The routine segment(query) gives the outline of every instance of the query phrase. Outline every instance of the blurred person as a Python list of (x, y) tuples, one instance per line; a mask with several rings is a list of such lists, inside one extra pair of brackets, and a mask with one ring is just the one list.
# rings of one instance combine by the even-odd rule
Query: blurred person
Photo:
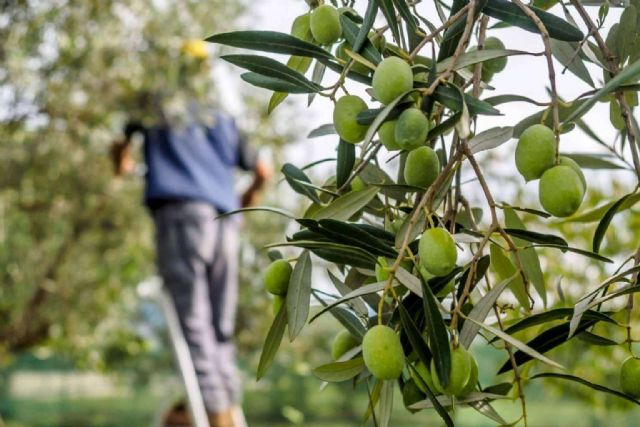
[[(146, 166), (145, 179), (145, 202), (155, 223), (158, 271), (174, 302), (183, 332), (188, 344), (211, 427), (246, 427), (240, 404), (241, 386), (237, 370), (233, 338), (238, 290), (237, 217), (231, 216), (216, 219), (217, 215), (254, 204), (264, 183), (272, 174), (271, 166), (259, 158), (237, 126), (232, 117), (217, 109), (208, 109), (186, 96), (176, 102), (180, 95), (172, 96), (153, 94), (145, 97), (151, 111), (151, 124), (132, 121), (125, 126), (124, 139), (112, 145), (112, 155), (117, 175), (123, 175), (136, 169), (131, 153), (131, 137), (138, 132), (143, 136), (143, 149)], [(207, 51), (203, 41), (188, 41), (181, 49), (186, 66), (181, 67), (181, 84), (188, 85), (190, 73), (208, 72), (206, 64)], [(180, 403), (173, 407), (165, 416), (165, 426), (191, 426), (185, 404)], [(237, 168), (253, 173), (253, 182), (240, 198), (234, 189), (234, 173)]]

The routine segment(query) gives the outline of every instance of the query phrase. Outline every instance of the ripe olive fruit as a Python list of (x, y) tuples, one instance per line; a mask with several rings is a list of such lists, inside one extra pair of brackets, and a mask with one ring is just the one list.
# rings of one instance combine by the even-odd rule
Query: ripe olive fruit
[(471, 364), (470, 367), (471, 368), (470, 373), (469, 379), (468, 379), (467, 383), (462, 390), (458, 395), (461, 396), (465, 396), (474, 391), (477, 385), (478, 379), (478, 375), (479, 371), (477, 362), (471, 353), (468, 352)]
[[(338, 47), (336, 51), (336, 56), (346, 62), (350, 62), (352, 58), (347, 54), (345, 50), (347, 49), (353, 51), (352, 47), (347, 41), (343, 41)], [(356, 61), (355, 60), (351, 67), (351, 71), (354, 71), (358, 73), (368, 75), (370, 71), (368, 67), (361, 63)]]
[(379, 128), (378, 131), (378, 135), (382, 144), (384, 145), (387, 150), (392, 151), (397, 150), (401, 150), (402, 148), (397, 142), (395, 138), (395, 131), (397, 120), (385, 121)]
[(547, 170), (542, 176), (539, 183), (539, 200), (544, 209), (550, 214), (557, 217), (566, 217), (571, 215), (577, 211), (583, 199), (585, 189), (578, 173), (572, 167), (560, 165)]
[(266, 269), (263, 277), (265, 288), (269, 293), (282, 296), (286, 295), (292, 270), (292, 268), (286, 260), (280, 259), (272, 262)]
[(623, 392), (636, 398), (640, 398), (640, 358), (630, 357), (622, 363), (620, 374), (620, 381)]
[(373, 75), (372, 86), (375, 98), (384, 104), (388, 104), (403, 93), (413, 88), (413, 76), (411, 68), (409, 64), (403, 60), (397, 57), (388, 57), (381, 61), (378, 65)]
[(457, 259), (457, 250), (454, 240), (447, 230), (439, 228), (431, 228), (425, 231), (422, 236), (419, 243), (419, 250), (420, 264), (430, 273), (436, 276), (444, 276), (450, 273), (454, 269)]
[(406, 159), (403, 173), (405, 181), (407, 184), (424, 188), (429, 187), (436, 179), (439, 173), (440, 165), (438, 157), (433, 149), (426, 146), (422, 146), (409, 152)]
[(333, 122), (338, 134), (344, 141), (355, 144), (361, 142), (364, 138), (367, 129), (367, 125), (362, 125), (357, 122), (357, 114), (367, 109), (367, 105), (360, 97), (353, 95), (347, 95), (340, 98), (336, 103), (333, 113)]
[(311, 33), (316, 41), (321, 44), (327, 45), (335, 43), (342, 36), (342, 30), (339, 13), (333, 6), (325, 4), (318, 7), (311, 12), (310, 23)]
[(331, 352), (332, 357), (335, 362), (337, 360), (347, 352), (357, 346), (359, 342), (349, 331), (343, 330), (336, 335), (333, 342)]
[(434, 359), (431, 363), (431, 374), (434, 386), (436, 390), (444, 394), (451, 395), (459, 395), (465, 387), (469, 380), (471, 373), (471, 358), (468, 352), (461, 346), (451, 351), (451, 366), (448, 385), (443, 387), (437, 373)]
[[(420, 377), (421, 381), (415, 378), (415, 382), (418, 388), (421, 392), (426, 393), (426, 390), (423, 384), (424, 383), (431, 391), (435, 393), (437, 392), (434, 386), (432, 377), (430, 369), (425, 366), (421, 361), (418, 361), (415, 366), (415, 369)], [(416, 377), (412, 370), (412, 376)]]
[(365, 365), (372, 375), (378, 379), (385, 380), (395, 380), (401, 375), (404, 365), (404, 354), (399, 337), (393, 329), (384, 325), (376, 325), (367, 331), (363, 339), (362, 350)]
[[(507, 57), (506, 56), (502, 57), (496, 58), (483, 62), (483, 68), (486, 67), (488, 72), (492, 74), (492, 75), (504, 70), (507, 64)], [(487, 37), (484, 42), (484, 49), (491, 50), (504, 50), (505, 47), (501, 40), (495, 37)]]
[(544, 125), (540, 124), (536, 124), (526, 129), (520, 136), (516, 149), (515, 156), (516, 167), (525, 180), (528, 181), (540, 178), (545, 171), (554, 166), (557, 143), (553, 131)]
[(579, 176), (584, 188), (585, 191), (587, 187), (586, 179), (582, 170), (578, 164), (572, 159), (568, 157), (564, 156), (559, 156), (559, 160), (558, 164), (571, 167)]
[(420, 109), (416, 108), (408, 108), (401, 113), (397, 120), (394, 133), (397, 144), (404, 149), (411, 149), (419, 147), (425, 143), (429, 130), (430, 125), (429, 121)]
[(281, 308), (285, 300), (286, 299), (282, 296), (278, 295), (274, 295), (274, 297), (272, 301), (272, 311), (274, 315), (277, 315)]

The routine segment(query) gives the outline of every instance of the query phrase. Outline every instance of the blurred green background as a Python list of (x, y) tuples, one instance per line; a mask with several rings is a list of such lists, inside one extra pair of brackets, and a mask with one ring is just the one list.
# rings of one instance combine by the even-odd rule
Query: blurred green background
[[(0, 378), (0, 422), (9, 427), (148, 426), (183, 392), (173, 369), (159, 308), (139, 298), (135, 286), (154, 272), (151, 225), (141, 202), (140, 178), (113, 179), (108, 149), (130, 116), (143, 116), (145, 95), (161, 89), (177, 96), (197, 96), (224, 107), (233, 106), (240, 122), (275, 161), (290, 158), (288, 151), (309, 129), (296, 127), (302, 116), (301, 104), (289, 104), (268, 119), (265, 109), (269, 94), (244, 88), (230, 97), (220, 89), (232, 69), (213, 61), (214, 79), (195, 64), (184, 64), (177, 53), (185, 39), (256, 25), (250, 1), (117, 0), (53, 1), (45, 2), (18, 0), (0, 3), (0, 154)], [(283, 344), (270, 374), (258, 384), (254, 380), (260, 349), (271, 319), (271, 302), (262, 289), (260, 273), (268, 262), (262, 246), (281, 239), (287, 224), (279, 217), (255, 212), (245, 218), (241, 254), (242, 293), (237, 335), (246, 387), (245, 406), (250, 425), (361, 426), (368, 399), (362, 387), (354, 391), (349, 384), (331, 385), (322, 391), (309, 369), (330, 360), (329, 346), (338, 324), (326, 316), (312, 326), (293, 344)], [(530, 426), (636, 426), (629, 404), (578, 386), (547, 381), (528, 384)], [(569, 351), (557, 350), (551, 355), (576, 374), (617, 388), (617, 368), (626, 354), (622, 348), (596, 347), (577, 341)], [(605, 272), (601, 267), (567, 263), (558, 257), (548, 257), (544, 272), (551, 277), (564, 276), (563, 283), (548, 283), (557, 305), (571, 305), (573, 285), (598, 282)], [(630, 251), (638, 236), (638, 215), (633, 210), (617, 216), (608, 233), (605, 255)], [(413, 415), (404, 410), (400, 395), (395, 400), (394, 426), (439, 425), (436, 416), (428, 411)], [(266, 193), (264, 205), (286, 205), (297, 213), (305, 209), (300, 200), (274, 181)], [(476, 349), (486, 386), (495, 380), (492, 374), (505, 357), (499, 350), (485, 347)], [(579, 247), (588, 247), (596, 224), (553, 224)], [(510, 199), (527, 205), (533, 198), (512, 179), (488, 170), (489, 179), (499, 179)], [(470, 409), (457, 409), (455, 417), (461, 426), (495, 425)], [(519, 404), (508, 401), (495, 404), (506, 420), (516, 420)], [(605, 197), (596, 185), (589, 194), (588, 206), (596, 205)], [(619, 197), (625, 188), (612, 179), (613, 189)], [(309, 174), (320, 183), (327, 176), (312, 170)], [(301, 13), (306, 7), (302, 0), (290, 1)], [(601, 332), (622, 339), (620, 329)], [(541, 227), (536, 218), (524, 218), (530, 225)]]

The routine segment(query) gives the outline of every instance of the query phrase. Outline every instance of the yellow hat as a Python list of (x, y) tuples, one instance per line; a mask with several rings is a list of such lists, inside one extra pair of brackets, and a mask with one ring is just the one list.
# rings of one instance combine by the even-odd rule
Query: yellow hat
[(204, 59), (208, 57), (207, 43), (202, 40), (198, 39), (188, 39), (183, 42), (181, 49), (182, 53), (190, 57), (200, 59)]

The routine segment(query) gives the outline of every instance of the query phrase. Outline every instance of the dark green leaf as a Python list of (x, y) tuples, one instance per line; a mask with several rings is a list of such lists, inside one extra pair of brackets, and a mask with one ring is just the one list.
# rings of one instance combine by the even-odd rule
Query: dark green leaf
[(400, 44), (401, 40), (398, 24), (394, 7), (392, 0), (373, 0), (376, 2), (383, 13), (391, 31), (395, 42)]
[(432, 356), (428, 346), (418, 328), (411, 317), (409, 313), (402, 303), (397, 304), (403, 331), (406, 335), (411, 345), (411, 346), (418, 356), (420, 361), (427, 367), (430, 366), (430, 363)]
[(223, 55), (221, 58), (235, 65), (261, 75), (281, 80), (303, 88), (308, 88), (310, 92), (316, 92), (322, 90), (321, 86), (309, 80), (302, 74), (271, 58), (254, 55)]
[(268, 52), (293, 55), (297, 56), (312, 57), (318, 59), (330, 59), (334, 57), (330, 53), (318, 46), (300, 39), (288, 34), (271, 31), (237, 31), (233, 32), (223, 33), (210, 36), (204, 41), (236, 47)]
[(408, 28), (410, 32), (415, 33), (417, 29), (416, 20), (412, 14), (405, 0), (393, 0), (393, 2), (400, 15), (406, 23)]
[(264, 343), (263, 346), (257, 371), (257, 380), (259, 380), (263, 377), (270, 366), (280, 346), (287, 322), (287, 310), (285, 305), (283, 303), (270, 328)]
[(545, 234), (522, 229), (514, 228), (505, 228), (504, 231), (512, 236), (516, 237), (520, 239), (535, 243), (550, 243), (557, 246), (568, 246), (568, 243), (561, 237), (556, 235), (550, 234)]
[(517, 102), (524, 102), (536, 105), (539, 105), (540, 103), (530, 98), (520, 95), (505, 94), (507, 95), (499, 95), (487, 98), (483, 100), (493, 106), (499, 105), (504, 103)]
[(578, 339), (589, 344), (599, 346), (616, 346), (620, 344), (615, 341), (605, 337), (592, 333), (588, 331), (584, 331), (576, 336)]
[[(488, 0), (487, 4), (484, 9), (484, 13), (492, 17), (531, 32), (539, 33), (539, 30), (531, 18), (522, 11), (517, 4), (504, 0)], [(535, 7), (529, 7), (535, 13), (545, 26), (551, 38), (566, 41), (581, 42), (584, 36), (581, 31), (564, 20), (550, 13), (544, 11)]]
[(598, 225), (594, 234), (592, 247), (594, 253), (598, 253), (600, 248), (601, 243), (609, 226), (610, 223), (620, 207), (633, 193), (624, 196), (615, 202), (605, 213)]
[(314, 189), (304, 185), (297, 181), (311, 182), (305, 173), (290, 163), (286, 163), (281, 170), (290, 186), (294, 191), (307, 197), (317, 204), (322, 204), (322, 203)]
[[(340, 323), (355, 337), (359, 338), (361, 340), (364, 336), (366, 332), (366, 328), (355, 313), (345, 307), (333, 306), (328, 309), (332, 316)], [(324, 307), (328, 307), (328, 305), (320, 296), (318, 291), (312, 290), (313, 295)]]
[[(597, 221), (602, 218), (607, 211), (615, 202), (610, 202), (605, 204), (577, 215), (578, 216), (571, 217), (565, 220), (567, 222), (584, 222), (584, 223)], [(640, 199), (640, 194), (636, 194), (629, 197), (617, 210), (619, 212), (630, 208), (634, 206)]]
[(426, 329), (429, 339), (430, 348), (431, 348), (438, 377), (441, 381), (442, 387), (447, 387), (449, 382), (451, 366), (451, 351), (449, 343), (449, 338), (446, 326), (438, 307), (438, 303), (434, 295), (429, 287), (422, 283), (423, 301), (423, 306), (426, 322)]
[(348, 179), (355, 163), (355, 145), (340, 139), (337, 151), (336, 180), (336, 186), (341, 187)]
[(302, 86), (277, 78), (266, 76), (252, 72), (242, 73), (240, 77), (242, 80), (254, 86), (274, 91), (280, 93), (291, 93), (295, 94), (312, 93), (318, 92), (316, 88), (310, 88), (307, 86)]
[[(370, 76), (351, 70), (347, 73), (347, 77), (355, 81), (363, 84), (367, 86), (372, 86), (372, 79)], [(339, 74), (343, 72), (344, 66), (341, 64), (330, 61), (328, 61), (324, 64), (328, 68)]]
[[(476, 320), (481, 323), (485, 320), (488, 314), (491, 310), (499, 297), (505, 289), (515, 277), (509, 277), (493, 287), (475, 304), (468, 316), (468, 318)], [(480, 329), (479, 325), (475, 323), (465, 321), (459, 336), (460, 344), (466, 348), (469, 348), (475, 337)]]
[[(527, 346), (540, 353), (544, 353), (563, 344), (571, 339), (569, 335), (569, 322), (564, 323), (544, 331), (526, 344)], [(530, 355), (520, 350), (513, 355), (517, 366), (520, 366), (534, 358)], [(589, 328), (595, 324), (598, 320), (587, 319), (583, 319), (575, 332), (579, 333)], [(500, 374), (509, 371), (514, 368), (508, 359), (503, 365), (497, 373)]]
[(364, 46), (364, 42), (368, 40), (368, 35), (375, 21), (377, 15), (378, 9), (377, 2), (373, 1), (369, 1), (367, 7), (363, 23), (353, 44), (352, 45), (354, 52), (359, 53), (363, 46)]
[(420, 376), (416, 369), (412, 365), (408, 365), (409, 368), (413, 375), (412, 376), (422, 387), (425, 391), (428, 399), (433, 405), (437, 412), (445, 423), (447, 427), (455, 427), (455, 425), (449, 414), (440, 402), (435, 394), (424, 381)]
[[(462, 111), (463, 105), (461, 96), (459, 90), (450, 86), (439, 85), (434, 93), (434, 99), (455, 112)], [(486, 115), (500, 115), (501, 113), (489, 104), (465, 93), (464, 100), (468, 108), (470, 116), (479, 114)]]
[(288, 322), (289, 340), (293, 341), (305, 325), (308, 317), (310, 303), (311, 281), (312, 265), (309, 252), (306, 250), (299, 256), (291, 275), (286, 300)]
[[(329, 304), (317, 313), (310, 318), (310, 323), (326, 312), (330, 310), (330, 309), (354, 298), (360, 297), (365, 295), (379, 292), (383, 290), (386, 285), (386, 281), (383, 281), (365, 285), (334, 301)], [(394, 282), (393, 286), (398, 286)]]
[[(341, 14), (340, 19), (342, 25), (344, 38), (353, 46), (360, 31), (360, 27), (344, 14)], [(368, 38), (366, 38), (363, 43), (363, 47), (359, 52), (364, 58), (375, 65), (377, 65), (382, 59), (380, 52), (377, 50)]]
[(381, 241), (366, 231), (356, 226), (357, 225), (331, 219), (324, 219), (319, 221), (321, 227), (342, 236), (345, 241), (368, 251), (375, 255), (379, 256), (396, 257), (397, 253), (392, 247)]
[(217, 219), (243, 212), (262, 211), (274, 213), (293, 219), (296, 217), (291, 213), (282, 209), (275, 208), (267, 206), (255, 206), (253, 207), (241, 208), (236, 210), (230, 211), (219, 215), (214, 219)]
[(604, 386), (593, 383), (579, 377), (574, 376), (566, 374), (552, 373), (542, 373), (533, 376), (529, 379), (546, 378), (554, 378), (566, 380), (576, 382), (584, 385), (593, 389), (597, 391), (601, 391), (621, 398), (640, 406), (640, 401), (630, 396), (618, 391), (608, 388)]

